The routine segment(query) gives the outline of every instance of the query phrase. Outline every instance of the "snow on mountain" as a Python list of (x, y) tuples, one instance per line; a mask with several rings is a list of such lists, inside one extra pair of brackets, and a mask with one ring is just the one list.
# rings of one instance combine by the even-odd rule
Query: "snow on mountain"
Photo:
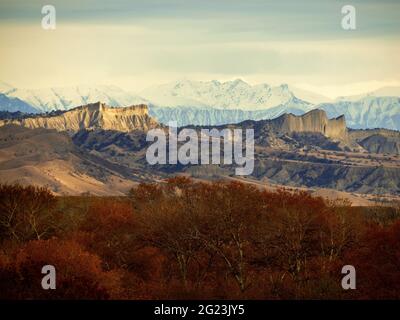
[(288, 85), (284, 84), (274, 87), (267, 84), (251, 85), (239, 79), (233, 81), (221, 82), (214, 80), (205, 82), (185, 80), (152, 87), (144, 90), (140, 94), (153, 104), (160, 107), (211, 107), (217, 109), (239, 109), (248, 111), (251, 110), (263, 110), (288, 103), (295, 97), (307, 101), (301, 95), (316, 99), (318, 95), (300, 89), (294, 88), (301, 96), (294, 95)]
[(247, 120), (254, 120), (273, 119), (285, 113), (291, 113), (297, 115), (301, 115), (313, 109), (314, 105), (309, 104), (296, 98), (294, 98), (285, 104), (262, 110), (221, 109), (212, 108), (210, 107), (160, 107), (154, 106), (150, 107), (150, 115), (157, 119), (161, 123), (168, 124), (169, 121), (176, 121), (178, 126), (193, 125), (220, 125), (230, 123), (238, 123)]
[(400, 130), (400, 86), (387, 86), (363, 94), (339, 97), (332, 103), (322, 103), (316, 107), (326, 110), (329, 116), (334, 117), (344, 114), (345, 115), (348, 126), (352, 128), (385, 128), (389, 129)]
[(8, 94), (9, 97), (19, 98), (38, 110), (42, 112), (48, 112), (54, 110), (68, 110), (74, 107), (100, 101), (112, 106), (128, 106), (136, 104), (146, 103), (147, 101), (137, 96), (127, 92), (115, 86), (77, 86), (73, 87), (62, 87), (38, 89), (16, 89)]
[(172, 120), (177, 121), (179, 125), (195, 124), (200, 125), (215, 125), (240, 122), (246, 120), (270, 119), (285, 113), (301, 114), (313, 109), (324, 109), (331, 118), (345, 115), (348, 125), (353, 128), (372, 128), (379, 127), (400, 130), (400, 105), (399, 101), (400, 87), (387, 87), (362, 95), (350, 97), (343, 97), (333, 101), (318, 94), (283, 84), (275, 88), (265, 84), (253, 86), (239, 79), (233, 81), (221, 82), (215, 80), (207, 82), (185, 80), (154, 87), (143, 91), (141, 95), (145, 97), (155, 105), (150, 108), (150, 114), (157, 118), (160, 122), (167, 123)]
[(121, 89), (115, 86), (81, 86), (38, 89), (20, 89), (4, 82), (0, 82), (0, 111), (19, 111), (31, 113), (44, 112), (55, 110), (68, 110), (75, 107), (99, 101), (111, 106), (130, 106), (144, 103), (150, 106), (149, 113), (163, 123), (171, 121), (177, 121), (179, 125), (215, 125), (240, 122), (246, 120), (257, 120), (274, 118), (284, 113), (291, 113), (299, 115), (317, 108), (325, 110), (330, 118), (337, 117), (344, 114), (348, 125), (353, 128), (384, 128), (400, 130), (400, 87), (386, 87), (362, 95), (339, 98), (332, 102), (318, 94), (284, 84), (274, 87), (266, 84), (252, 85), (238, 79), (233, 81), (221, 82), (215, 80), (206, 82), (185, 80), (154, 87), (142, 91), (140, 95), (144, 98)]
[(254, 110), (230, 109), (201, 108), (173, 107), (156, 107), (154, 106), (150, 108), (150, 115), (154, 116), (159, 122), (167, 124), (170, 121), (177, 121), (178, 125), (186, 125), (190, 124), (201, 125), (217, 125), (231, 123), (237, 123), (246, 120), (250, 120), (273, 119), (285, 113), (292, 113), (296, 115), (300, 115), (313, 109), (321, 109), (326, 111), (329, 118), (334, 118), (344, 115), (346, 119), (347, 125), (351, 128), (358, 128), (362, 129), (373, 128), (384, 128), (396, 130), (400, 130), (400, 97), (381, 97), (367, 96), (356, 101), (339, 101), (330, 103), (310, 104), (300, 99), (294, 98), (283, 104), (271, 108)]
[(366, 96), (356, 101), (338, 101), (334, 103), (326, 103), (318, 105), (315, 107), (325, 110), (329, 117), (336, 117), (340, 115), (345, 115), (348, 126), (354, 128), (383, 128), (400, 130), (400, 97), (382, 97)]
[[(161, 123), (167, 124), (171, 121), (175, 121), (178, 126), (195, 125), (209, 126), (214, 125), (221, 125), (231, 123), (239, 123), (245, 120), (258, 120), (275, 118), (274, 114), (280, 115), (285, 113), (285, 108), (276, 107), (266, 110), (257, 110), (249, 111), (237, 109), (229, 109), (201, 108), (191, 107), (187, 108), (175, 107), (152, 107), (150, 110), (150, 115), (155, 118)], [(287, 110), (293, 114), (300, 115), (304, 114), (305, 111), (298, 109)]]
[(0, 111), (16, 112), (18, 111), (26, 113), (36, 113), (39, 111), (25, 102), (17, 98), (9, 97), (7, 95), (0, 93)]
[(206, 82), (185, 80), (152, 87), (141, 92), (140, 95), (144, 97), (151, 102), (150, 114), (157, 118), (161, 122), (177, 121), (178, 125), (194, 124), (199, 125), (215, 125), (240, 122), (246, 120), (257, 120), (273, 118), (287, 112), (291, 112), (299, 115), (312, 109), (314, 103), (330, 100), (320, 95), (285, 84), (273, 87), (267, 84), (251, 85), (239, 79), (233, 81), (221, 82), (214, 80)]

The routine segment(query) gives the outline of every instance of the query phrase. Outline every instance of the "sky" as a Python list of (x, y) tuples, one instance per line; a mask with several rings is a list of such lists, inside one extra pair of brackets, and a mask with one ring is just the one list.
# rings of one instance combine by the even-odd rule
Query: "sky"
[[(224, 81), (240, 78), (252, 84), (265, 83), (276, 85), (287, 83), (331, 97), (358, 94), (385, 86), (400, 86), (400, 0), (350, 0), (346, 1), (326, 0), (281, 0), (277, 1), (259, 0), (124, 0), (84, 0), (74, 1), (0, 0), (0, 79), (17, 87), (33, 88), (76, 85), (80, 84), (95, 85), (102, 84), (115, 85), (130, 91), (139, 92), (146, 87), (182, 79)], [(42, 17), (41, 8), (47, 4), (53, 5), (56, 10), (56, 30), (44, 30), (41, 25)], [(344, 30), (341, 25), (342, 16), (341, 9), (344, 5), (353, 5), (356, 10), (356, 30)]]

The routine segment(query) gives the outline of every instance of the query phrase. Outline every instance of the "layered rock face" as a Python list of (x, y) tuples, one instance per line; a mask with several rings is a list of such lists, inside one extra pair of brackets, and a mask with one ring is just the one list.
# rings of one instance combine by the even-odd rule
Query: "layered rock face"
[(127, 132), (137, 130), (145, 131), (157, 126), (157, 122), (149, 116), (147, 105), (140, 105), (123, 108), (116, 108), (110, 107), (101, 102), (97, 102), (72, 109), (68, 111), (52, 115), (37, 116), (23, 119), (5, 120), (0, 123), (0, 125), (11, 124), (17, 124), (29, 128), (39, 128), (54, 129), (58, 131), (63, 131), (76, 132), (82, 129), (94, 129), (113, 130)]
[(320, 133), (329, 138), (340, 140), (345, 140), (347, 137), (347, 133), (346, 122), (344, 116), (332, 119), (328, 119), (325, 111), (316, 109), (318, 110), (313, 110), (301, 116), (296, 116), (292, 114), (285, 114), (274, 120), (272, 120), (272, 126), (273, 130), (281, 133), (285, 133), (289, 134), (295, 132), (299, 132)]

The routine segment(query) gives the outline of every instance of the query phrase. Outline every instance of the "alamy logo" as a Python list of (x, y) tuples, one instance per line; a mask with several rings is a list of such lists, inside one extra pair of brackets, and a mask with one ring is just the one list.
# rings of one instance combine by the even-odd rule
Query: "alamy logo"
[[(146, 141), (154, 142), (148, 148), (146, 154), (147, 162), (152, 165), (159, 164), (179, 164), (186, 165), (191, 164), (195, 165), (200, 164), (220, 164), (231, 165), (234, 163), (239, 166), (235, 171), (235, 175), (250, 175), (254, 169), (254, 129), (246, 129), (245, 142), (243, 146), (243, 129), (203, 129), (197, 130), (186, 128), (180, 130), (178, 134), (177, 122), (170, 122), (168, 132), (162, 129), (153, 129), (148, 131)], [(223, 157), (221, 151), (221, 143), (223, 147)]]
[(52, 30), (56, 29), (56, 10), (54, 6), (52, 5), (46, 5), (42, 7), (41, 12), (44, 16), (42, 18), (41, 24), (43, 29), (46, 30)]
[(349, 290), (350, 289), (355, 290), (356, 288), (356, 270), (354, 266), (350, 265), (344, 265), (342, 269), (342, 274), (346, 274), (345, 275), (342, 280), (341, 284), (343, 289), (345, 290)]
[(41, 286), (42, 285), (43, 290), (48, 290), (50, 289), (55, 290), (56, 288), (56, 270), (54, 266), (52, 265), (46, 265), (42, 267), (41, 273), (46, 275), (42, 278)]
[(350, 5), (346, 5), (342, 7), (341, 11), (344, 16), (343, 16), (341, 21), (341, 25), (344, 30), (356, 30), (356, 10), (354, 6)]

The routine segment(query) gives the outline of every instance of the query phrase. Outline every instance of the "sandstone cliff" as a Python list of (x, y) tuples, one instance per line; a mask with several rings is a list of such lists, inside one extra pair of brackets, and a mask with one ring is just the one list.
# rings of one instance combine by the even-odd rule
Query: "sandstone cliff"
[(77, 107), (68, 111), (64, 112), (47, 115), (41, 115), (20, 119), (4, 120), (0, 121), (0, 125), (11, 124), (21, 125), (28, 128), (39, 128), (54, 129), (58, 131), (63, 131), (76, 132), (82, 129), (96, 129), (113, 130), (127, 132), (137, 130), (141, 130), (145, 131), (156, 126), (157, 122), (148, 115), (148, 109), (146, 105), (140, 105), (123, 108), (116, 108), (110, 107), (100, 102)]
[(301, 132), (320, 133), (329, 138), (340, 140), (345, 140), (347, 137), (347, 133), (346, 122), (344, 116), (332, 119), (328, 119), (325, 111), (316, 109), (300, 116), (296, 116), (292, 114), (285, 114), (271, 121), (271, 125), (272, 129), (277, 132), (289, 134), (295, 132)]

